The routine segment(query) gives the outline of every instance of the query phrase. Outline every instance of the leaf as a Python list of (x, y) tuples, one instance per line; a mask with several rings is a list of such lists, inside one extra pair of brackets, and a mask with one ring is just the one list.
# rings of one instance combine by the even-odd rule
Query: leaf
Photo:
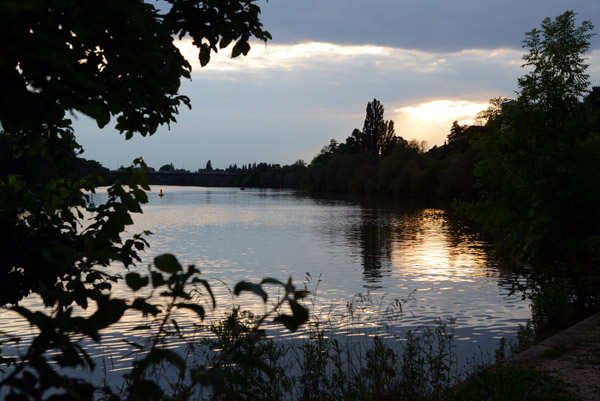
[(63, 199), (67, 199), (69, 197), (70, 193), (70, 192), (67, 188), (61, 187), (59, 189), (59, 194)]
[(205, 66), (209, 63), (211, 54), (210, 46), (209, 48), (208, 46), (204, 44), (200, 47), (199, 58), (199, 59), (201, 67)]
[(284, 314), (277, 316), (274, 320), (274, 322), (283, 324), (286, 328), (292, 332), (294, 332), (298, 329), (299, 325), (294, 318), (294, 317)]
[(182, 270), (182, 266), (179, 263), (174, 255), (170, 254), (163, 254), (155, 257), (154, 262), (155, 266), (160, 270), (167, 273), (173, 274)]
[(10, 175), (8, 179), (8, 181), (9, 185), (14, 186), (18, 181), (18, 180), (17, 176), (14, 175)]
[(177, 303), (175, 306), (179, 308), (189, 309), (195, 312), (199, 316), (201, 320), (204, 320), (205, 316), (205, 312), (203, 307), (201, 305), (185, 303)]
[(299, 325), (304, 323), (308, 320), (309, 316), (309, 312), (307, 308), (301, 305), (296, 301), (292, 299), (288, 299), (288, 303), (290, 306), (294, 317), (298, 323)]
[(232, 54), (231, 57), (234, 58), (238, 57), (242, 52), (242, 49), (240, 45), (240, 42), (237, 42), (234, 46), (232, 50)]
[(237, 297), (243, 291), (248, 291), (256, 294), (262, 297), (264, 302), (266, 303), (268, 298), (267, 294), (260, 285), (252, 283), (246, 281), (242, 281), (237, 283), (234, 289), (234, 293)]
[(232, 38), (228, 37), (223, 37), (220, 42), (219, 47), (222, 49), (226, 48), (232, 42)]
[(272, 278), (266, 278), (261, 281), (261, 285), (264, 284), (271, 284), (280, 285), (284, 286), (284, 283), (279, 280)]
[(135, 272), (131, 272), (126, 275), (125, 280), (128, 286), (134, 291), (136, 291), (145, 286), (149, 284), (149, 279), (147, 276), (143, 276), (143, 277), (139, 274)]
[(152, 286), (155, 288), (157, 288), (165, 284), (166, 282), (163, 277), (159, 272), (152, 271), (151, 274), (152, 282)]
[(151, 314), (151, 315), (155, 316), (160, 313), (160, 311), (158, 307), (154, 305), (147, 303), (145, 299), (143, 298), (136, 298), (132, 304), (130, 308), (135, 309), (140, 311), (145, 315)]
[(106, 110), (100, 110), (97, 115), (96, 117), (96, 121), (99, 128), (101, 129), (107, 125), (110, 121), (110, 113)]
[(147, 354), (145, 358), (137, 362), (135, 370), (139, 371), (144, 372), (146, 368), (153, 364), (159, 364), (163, 362), (168, 362), (180, 370), (180, 372), (185, 372), (185, 362), (181, 355), (174, 351), (167, 349), (158, 348), (152, 350)]
[(192, 279), (192, 283), (199, 283), (203, 285), (208, 292), (211, 298), (213, 309), (216, 307), (216, 301), (210, 285), (206, 280), (202, 279), (196, 278)]
[(99, 331), (106, 328), (119, 321), (127, 308), (126, 303), (120, 299), (107, 299), (97, 300), (98, 307), (95, 313), (86, 319), (82, 318), (72, 318), (75, 319), (81, 319), (83, 322), (74, 322), (75, 325), (80, 327), (82, 333), (90, 337), (95, 341), (100, 341), (100, 336)]
[(294, 299), (296, 299), (296, 300), (305, 298), (310, 292), (311, 291), (304, 290), (294, 291)]

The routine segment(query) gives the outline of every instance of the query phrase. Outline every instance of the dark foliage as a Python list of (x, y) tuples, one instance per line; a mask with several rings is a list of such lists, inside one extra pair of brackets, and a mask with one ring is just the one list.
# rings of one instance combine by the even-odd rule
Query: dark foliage
[(478, 158), (475, 170), (480, 197), (477, 201), (462, 207), (468, 216), (483, 224), (483, 228), (498, 235), (497, 255), (507, 266), (521, 273), (528, 279), (527, 292), (534, 299), (533, 316), (538, 329), (554, 331), (569, 325), (600, 307), (600, 231), (600, 211), (596, 205), (600, 195), (600, 139), (598, 127), (597, 88), (587, 95), (589, 80), (583, 55), (589, 48), (592, 26), (588, 20), (576, 28), (574, 11), (568, 11), (553, 20), (548, 18), (543, 21), (540, 30), (535, 29), (528, 33), (524, 42), (528, 52), (523, 58), (526, 66), (532, 67), (532, 71), (519, 79), (519, 90), (517, 100), (496, 99), (487, 113), (485, 131), (472, 142)]
[(413, 140), (407, 141), (394, 133), (393, 121), (383, 121), (383, 108), (378, 101), (369, 102), (363, 131), (355, 129), (343, 144), (332, 139), (329, 145), (324, 147), (308, 167), (304, 182), (305, 187), (312, 191), (368, 194), (407, 199), (473, 199), (476, 195), (474, 184), (473, 168), (475, 161), (475, 155), (469, 141), (484, 129), (480, 126), (460, 126), (456, 121), (453, 125), (446, 144), (425, 152), (424, 145)]
[[(121, 168), (108, 192), (108, 199), (89, 216), (85, 209), (91, 193), (104, 182), (105, 171), (97, 163), (75, 158), (81, 150), (75, 139), (69, 116), (83, 113), (103, 127), (115, 119), (115, 128), (129, 139), (135, 134), (152, 135), (160, 125), (173, 123), (180, 105), (190, 106), (188, 98), (178, 94), (181, 78), (190, 78), (190, 66), (174, 44), (174, 36), (189, 36), (200, 49), (200, 64), (207, 65), (212, 51), (232, 45), (232, 57), (249, 52), (251, 36), (263, 41), (271, 39), (259, 20), (260, 8), (251, 0), (167, 0), (159, 11), (152, 2), (132, 0), (108, 0), (99, 2), (51, 0), (25, 0), (0, 3), (0, 131), (0, 225), (4, 240), (0, 242), (0, 304), (25, 317), (37, 335), (18, 358), (0, 357), (0, 364), (11, 366), (0, 382), (3, 395), (12, 400), (37, 399), (90, 400), (97, 389), (86, 380), (72, 377), (65, 368), (94, 370), (95, 364), (79, 340), (100, 341), (101, 331), (118, 322), (128, 310), (150, 318), (156, 325), (149, 344), (134, 363), (127, 377), (127, 399), (160, 399), (164, 389), (146, 379), (146, 373), (152, 366), (164, 363), (183, 372), (187, 369), (180, 355), (163, 347), (165, 338), (180, 331), (170, 312), (180, 309), (192, 310), (203, 320), (205, 308), (191, 299), (188, 284), (200, 285), (213, 300), (210, 287), (193, 265), (184, 270), (173, 255), (158, 255), (147, 273), (123, 270), (123, 275), (109, 273), (105, 267), (112, 263), (132, 267), (148, 244), (147, 233), (129, 234), (125, 230), (147, 200), (147, 168), (142, 160), (136, 160), (133, 167)], [(268, 279), (256, 284), (242, 282), (235, 292), (250, 291), (267, 301), (263, 285), (283, 286), (277, 306), (288, 305), (292, 314), (270, 311), (262, 319), (271, 316), (292, 330), (307, 320), (307, 310), (297, 302), (305, 295), (291, 284)], [(213, 368), (208, 367), (194, 377), (193, 384), (214, 385)], [(114, 282), (124, 279), (132, 293), (121, 298), (110, 291)], [(39, 297), (45, 306), (32, 310), (19, 301), (28, 296)], [(153, 289), (161, 299), (132, 294), (144, 287)], [(0, 344), (18, 340), (14, 333), (2, 333)], [(119, 399), (106, 388), (106, 399)], [(91, 310), (88, 314), (76, 315), (78, 308)]]

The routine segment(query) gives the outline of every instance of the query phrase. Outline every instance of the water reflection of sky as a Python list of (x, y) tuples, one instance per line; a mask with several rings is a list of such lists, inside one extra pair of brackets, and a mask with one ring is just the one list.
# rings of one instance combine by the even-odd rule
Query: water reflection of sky
[[(164, 198), (157, 197), (158, 189), (151, 193), (143, 214), (134, 216), (135, 224), (127, 230), (131, 234), (149, 230), (154, 233), (149, 239), (152, 248), (143, 255), (144, 262), (136, 268), (145, 269), (155, 255), (167, 252), (175, 254), (182, 263), (196, 265), (213, 285), (218, 304), (228, 306), (232, 301), (230, 290), (237, 281), (274, 277), (284, 281), (292, 277), (297, 284), (313, 291), (309, 303), (318, 319), (332, 321), (333, 334), (356, 334), (357, 327), (367, 327), (373, 334), (399, 335), (420, 325), (433, 325), (437, 318), (456, 318), (456, 332), (460, 347), (469, 352), (476, 349), (493, 350), (499, 337), (512, 336), (517, 325), (529, 317), (528, 305), (517, 294), (509, 296), (512, 277), (499, 271), (486, 255), (486, 246), (477, 233), (453, 219), (442, 209), (407, 207), (394, 204), (378, 205), (367, 202), (333, 199), (318, 199), (291, 191), (252, 190), (182, 187), (163, 187)], [(144, 336), (129, 330), (140, 323), (138, 315), (127, 316), (104, 337), (104, 343), (97, 346), (95, 357), (100, 358), (107, 353), (124, 354), (127, 347), (120, 341), (125, 337)], [(27, 325), (4, 310), (0, 322), (0, 331), (16, 333), (27, 337), (33, 335)], [(255, 297), (248, 295), (234, 301), (245, 307), (253, 306), (257, 312), (266, 311), (265, 306)], [(388, 309), (394, 311), (395, 299), (406, 299), (402, 316), (381, 313)], [(190, 332), (196, 322), (191, 315), (180, 314)], [(124, 285), (116, 285), (113, 290), (119, 296), (131, 296)], [(353, 302), (356, 320), (348, 319), (348, 302)], [(106, 192), (94, 196), (97, 205), (106, 200)], [(124, 360), (111, 367), (116, 371), (127, 365)], [(113, 272), (123, 271), (120, 266), (111, 266)]]

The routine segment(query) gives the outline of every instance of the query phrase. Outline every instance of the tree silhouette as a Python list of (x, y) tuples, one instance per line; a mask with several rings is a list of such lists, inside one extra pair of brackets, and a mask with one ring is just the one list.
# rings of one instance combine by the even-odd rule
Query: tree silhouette
[[(534, 293), (534, 322), (556, 329), (600, 304), (597, 290), (600, 280), (598, 261), (600, 214), (595, 204), (600, 195), (597, 183), (600, 179), (600, 133), (590, 128), (593, 117), (582, 101), (589, 84), (583, 54), (589, 49), (593, 26), (588, 20), (576, 28), (574, 11), (568, 11), (553, 19), (543, 19), (541, 30), (535, 29), (527, 33), (524, 43), (529, 52), (522, 57), (531, 71), (518, 80), (520, 90), (515, 101), (496, 100), (487, 114), (488, 121), (483, 134), (478, 136), (473, 145), (479, 152), (475, 171), (481, 198), (469, 207), (469, 215), (483, 224), (484, 228), (498, 235), (497, 251), (504, 263), (524, 274), (529, 280), (529, 290)], [(554, 312), (543, 311), (535, 305), (553, 305)], [(565, 306), (572, 305), (575, 309), (568, 312)]]
[(174, 167), (173, 163), (169, 163), (171, 164), (166, 164), (162, 166), (159, 168), (159, 172), (171, 172), (175, 171), (175, 167)]
[[(159, 346), (167, 335), (171, 310), (187, 309), (204, 318), (204, 307), (190, 301), (187, 284), (192, 281), (204, 287), (212, 298), (211, 289), (192, 265), (186, 271), (172, 255), (157, 256), (147, 275), (124, 270), (125, 283), (132, 292), (123, 297), (110, 291), (113, 283), (123, 278), (104, 267), (117, 264), (128, 267), (141, 260), (139, 253), (147, 248), (146, 233), (122, 235), (133, 222), (132, 213), (141, 213), (149, 189), (143, 160), (137, 159), (132, 167), (123, 169), (107, 192), (107, 201), (85, 216), (88, 194), (104, 183), (101, 177), (71, 178), (60, 170), (80, 148), (75, 139), (71, 116), (85, 113), (102, 129), (114, 120), (116, 129), (128, 139), (135, 135), (153, 135), (161, 125), (173, 123), (181, 105), (190, 107), (189, 98), (178, 94), (181, 78), (190, 78), (191, 67), (175, 44), (176, 37), (190, 37), (199, 51), (200, 65), (207, 65), (212, 53), (231, 45), (231, 57), (249, 53), (251, 36), (265, 42), (272, 37), (263, 30), (255, 0), (170, 0), (157, 7), (154, 1), (131, 0), (81, 1), (77, 2), (24, 0), (4, 2), (0, 6), (0, 141), (9, 151), (0, 169), (0, 229), (5, 240), (0, 241), (0, 306), (9, 306), (29, 322), (36, 336), (20, 359), (0, 357), (0, 364), (12, 364), (10, 371), (0, 379), (0, 387), (6, 399), (95, 399), (95, 387), (83, 378), (71, 377), (72, 372), (96, 367), (79, 340), (100, 341), (101, 332), (118, 321), (128, 309), (152, 320), (165, 305), (143, 296), (136, 296), (132, 293), (147, 285), (166, 300), (162, 323), (147, 352), (132, 366), (125, 395), (127, 399), (159, 399), (163, 391), (157, 384), (144, 379), (144, 372), (155, 363), (166, 363), (180, 370), (186, 367), (180, 355)], [(294, 285), (271, 281), (267, 283), (283, 286), (294, 317), (282, 315), (277, 319), (293, 330), (309, 313), (295, 301), (303, 294), (290, 292)], [(40, 297), (44, 307), (31, 311), (19, 301), (32, 294)], [(257, 285), (242, 282), (233, 292), (252, 291), (267, 301), (266, 293)], [(80, 316), (74, 312), (76, 306), (94, 311)], [(14, 338), (14, 333), (2, 333), (1, 345), (6, 344), (4, 334)], [(110, 392), (105, 399), (120, 398)]]
[(464, 133), (467, 126), (465, 125), (460, 125), (456, 119), (452, 124), (452, 126), (450, 130), (450, 134), (447, 137), (447, 141), (448, 145), (450, 145), (454, 144), (460, 140)]
[(384, 121), (384, 107), (376, 98), (372, 101), (367, 103), (366, 114), (362, 131), (357, 137), (362, 149), (366, 154), (370, 154), (378, 157), (389, 152), (393, 146), (395, 139), (395, 131), (393, 121)]

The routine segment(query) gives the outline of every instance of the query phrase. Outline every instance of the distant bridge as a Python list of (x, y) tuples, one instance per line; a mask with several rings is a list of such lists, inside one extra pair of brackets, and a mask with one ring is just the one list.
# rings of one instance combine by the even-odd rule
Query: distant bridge
[[(231, 182), (237, 177), (236, 173), (220, 171), (201, 171), (197, 172), (181, 171), (155, 171), (146, 173), (149, 183), (168, 183), (183, 184), (183, 180), (187, 183), (195, 182), (202, 183), (210, 183), (213, 185), (224, 185)], [(111, 178), (114, 178), (120, 171), (112, 170), (110, 172)]]

